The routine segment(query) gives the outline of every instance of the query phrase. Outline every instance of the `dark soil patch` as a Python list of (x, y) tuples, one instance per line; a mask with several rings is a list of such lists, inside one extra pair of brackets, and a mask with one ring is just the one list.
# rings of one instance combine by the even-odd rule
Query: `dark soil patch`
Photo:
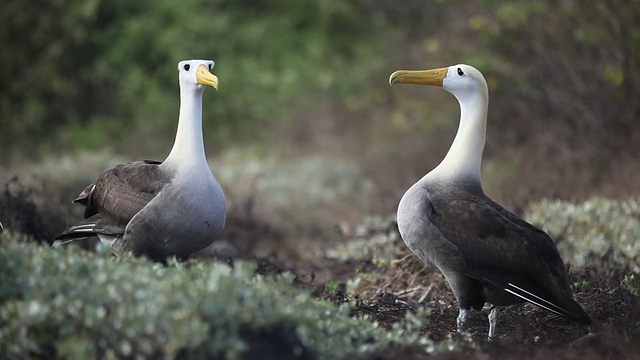
[(44, 211), (38, 203), (37, 199), (41, 197), (38, 191), (34, 189), (23, 187), (16, 176), (5, 182), (0, 190), (0, 220), (6, 229), (11, 229), (22, 233), (29, 234), (36, 239), (42, 240), (55, 236), (55, 230), (52, 229), (56, 223), (60, 223), (64, 224), (64, 218), (58, 214), (48, 211)]
[(281, 360), (311, 360), (316, 358), (313, 353), (307, 349), (299, 338), (294, 328), (283, 324), (277, 324), (268, 329), (262, 329), (259, 331), (246, 331), (241, 333), (243, 340), (247, 342), (249, 348), (242, 358), (246, 359)]

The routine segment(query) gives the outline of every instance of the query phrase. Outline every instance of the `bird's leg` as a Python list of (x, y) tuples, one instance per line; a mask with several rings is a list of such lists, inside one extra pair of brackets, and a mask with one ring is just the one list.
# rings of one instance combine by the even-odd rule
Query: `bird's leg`
[(464, 333), (467, 329), (467, 321), (470, 310), (466, 309), (460, 308), (459, 314), (457, 318), (457, 329), (459, 333)]
[(499, 316), (499, 312), (498, 307), (494, 305), (493, 307), (492, 305), (490, 312), (488, 316), (489, 322), (489, 330), (488, 334), (487, 341), (491, 341), (495, 339), (496, 328)]

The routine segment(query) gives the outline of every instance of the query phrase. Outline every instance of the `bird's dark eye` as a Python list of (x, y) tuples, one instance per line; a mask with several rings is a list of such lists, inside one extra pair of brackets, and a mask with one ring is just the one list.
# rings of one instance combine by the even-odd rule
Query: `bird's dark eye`
[(458, 67), (457, 72), (459, 76), (463, 76), (464, 74), (464, 73), (460, 67), (459, 69)]
[(185, 64), (184, 66), (184, 70), (187, 71), (189, 71), (190, 67), (190, 66), (189, 64)]
[(208, 68), (211, 72), (212, 68), (212, 64), (209, 64), (208, 67)]

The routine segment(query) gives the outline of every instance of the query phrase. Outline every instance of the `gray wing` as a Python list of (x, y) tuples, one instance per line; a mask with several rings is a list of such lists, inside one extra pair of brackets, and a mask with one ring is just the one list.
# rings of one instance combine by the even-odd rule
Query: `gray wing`
[(431, 222), (445, 238), (457, 247), (465, 262), (463, 273), (469, 277), (500, 288), (518, 297), (566, 317), (585, 322), (588, 317), (581, 308), (573, 299), (563, 262), (553, 241), (545, 232), (526, 222), (494, 202), (483, 194), (456, 193), (455, 196), (437, 197), (430, 196), (432, 208), (428, 215)]
[(84, 237), (102, 233), (110, 235), (121, 235), (129, 221), (159, 193), (170, 180), (170, 176), (158, 166), (160, 162), (146, 160), (120, 164), (103, 172), (94, 183), (87, 186), (84, 190), (73, 202), (85, 206), (84, 216), (85, 220), (71, 227), (55, 239), (68, 239), (76, 237)]
[(88, 186), (73, 202), (85, 205), (85, 219), (99, 213), (105, 218), (109, 218), (113, 220), (126, 223), (151, 201), (164, 187), (169, 181), (167, 175), (158, 167), (160, 163), (146, 160), (120, 164), (103, 172), (98, 178), (95, 183)]

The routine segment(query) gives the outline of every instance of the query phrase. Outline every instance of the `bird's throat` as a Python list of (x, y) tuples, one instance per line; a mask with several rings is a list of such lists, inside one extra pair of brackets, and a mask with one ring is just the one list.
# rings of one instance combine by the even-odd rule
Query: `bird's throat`
[(206, 163), (203, 137), (202, 122), (202, 99), (203, 91), (198, 88), (193, 91), (185, 91), (181, 89), (181, 100), (178, 124), (175, 141), (172, 149), (164, 163), (178, 167), (194, 164)]
[(442, 162), (428, 175), (447, 181), (460, 180), (471, 181), (481, 185), (481, 164), (483, 151), (485, 143), (486, 125), (488, 102), (484, 96), (479, 95), (475, 97), (464, 99), (459, 99), (461, 110), (461, 116), (459, 126), (456, 135), (450, 148)]

